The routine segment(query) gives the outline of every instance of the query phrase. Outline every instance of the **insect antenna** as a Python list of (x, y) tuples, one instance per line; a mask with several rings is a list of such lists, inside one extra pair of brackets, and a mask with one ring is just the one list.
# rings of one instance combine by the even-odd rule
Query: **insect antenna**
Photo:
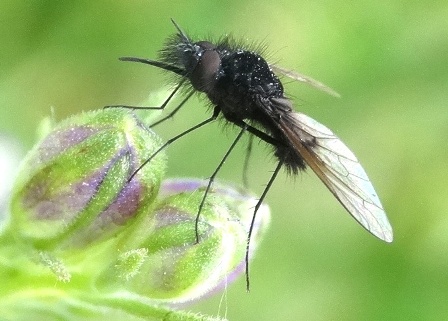
[(173, 23), (179, 34), (183, 39), (186, 42), (191, 43), (191, 41), (186, 34), (175, 21), (171, 18), (170, 19), (172, 23)]

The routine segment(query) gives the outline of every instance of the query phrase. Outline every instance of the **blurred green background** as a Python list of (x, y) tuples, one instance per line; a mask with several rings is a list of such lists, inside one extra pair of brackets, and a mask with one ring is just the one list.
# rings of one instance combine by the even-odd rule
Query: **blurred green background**
[[(295, 102), (296, 108), (330, 127), (357, 155), (373, 182), (394, 228), (395, 239), (392, 244), (384, 244), (359, 227), (310, 171), (290, 179), (284, 172), (279, 176), (266, 199), (272, 210), (272, 226), (251, 267), (251, 292), (247, 295), (243, 278), (228, 288), (221, 304), (222, 294), (192, 306), (193, 310), (238, 320), (446, 320), (448, 315), (448, 5), (446, 1), (369, 0), (350, 2), (340, 0), (326, 1), (55, 1), (18, 1), (2, 0), (0, 4), (0, 133), (17, 138), (27, 150), (32, 146), (39, 121), (54, 107), (56, 118), (61, 119), (78, 112), (111, 104), (140, 104), (153, 92), (164, 88), (166, 77), (153, 67), (117, 61), (118, 57), (127, 55), (154, 58), (166, 37), (175, 31), (169, 19), (173, 17), (194, 39), (231, 33), (238, 38), (267, 42), (270, 60), (320, 80), (338, 91), (343, 98), (335, 99), (303, 84), (287, 82), (286, 89)], [(171, 146), (169, 150), (169, 176), (208, 177), (236, 134), (233, 129), (210, 125)], [(205, 100), (194, 98), (175, 118), (156, 129), (165, 139), (209, 116)], [(250, 166), (250, 186), (257, 193), (261, 193), (275, 165), (270, 149), (257, 143)], [(245, 144), (241, 144), (220, 173), (220, 179), (240, 182)]]

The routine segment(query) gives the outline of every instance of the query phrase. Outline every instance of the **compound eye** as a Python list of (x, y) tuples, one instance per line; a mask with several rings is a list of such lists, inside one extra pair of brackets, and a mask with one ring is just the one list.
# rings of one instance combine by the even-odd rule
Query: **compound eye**
[[(196, 90), (208, 93), (213, 87), (215, 83), (216, 79), (216, 75), (220, 67), (221, 59), (217, 51), (212, 49), (210, 50), (204, 50), (199, 58), (199, 60), (191, 75), (190, 79), (193, 86)], [(213, 45), (207, 42), (202, 43)]]

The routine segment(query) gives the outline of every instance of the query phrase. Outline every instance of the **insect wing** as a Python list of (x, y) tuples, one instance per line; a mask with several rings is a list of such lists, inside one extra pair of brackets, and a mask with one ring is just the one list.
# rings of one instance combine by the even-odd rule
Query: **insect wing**
[(301, 113), (293, 113), (287, 122), (280, 120), (280, 126), (304, 159), (327, 187), (354, 218), (365, 228), (374, 235), (387, 242), (392, 242), (393, 238), (392, 229), (378, 197), (366, 173), (355, 156), (342, 141), (327, 128), (313, 119)]
[(282, 74), (294, 80), (305, 83), (328, 94), (338, 98), (340, 98), (340, 94), (338, 93), (334, 90), (321, 82), (303, 74), (277, 66), (278, 65), (270, 65), (271, 68), (274, 72)]

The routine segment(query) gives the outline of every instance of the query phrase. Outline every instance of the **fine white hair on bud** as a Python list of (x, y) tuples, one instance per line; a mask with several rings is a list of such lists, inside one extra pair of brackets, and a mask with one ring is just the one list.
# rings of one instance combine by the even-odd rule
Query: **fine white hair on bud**
[(23, 163), (13, 191), (11, 206), (11, 223), (18, 237), (32, 243), (38, 249), (50, 250), (56, 248), (81, 246), (106, 239), (115, 235), (137, 218), (156, 197), (165, 167), (165, 156), (161, 154), (129, 181), (129, 177), (136, 169), (161, 143), (159, 138), (151, 131), (143, 126), (131, 112), (115, 109), (90, 112), (71, 117), (57, 125), (27, 156)]
[[(204, 296), (215, 292), (244, 272), (247, 235), (253, 213), (253, 207), (257, 201), (255, 197), (244, 190), (218, 183), (214, 184), (201, 214), (198, 229), (200, 240), (196, 242), (195, 222), (197, 214), (197, 207), (207, 185), (207, 181), (183, 178), (165, 180), (162, 184), (157, 202), (152, 213), (142, 218), (127, 235), (121, 247), (123, 253), (132, 253), (133, 249), (147, 249), (147, 257), (139, 256), (139, 263), (134, 271), (129, 273), (129, 265), (125, 265), (121, 271), (121, 258), (115, 262), (98, 278), (97, 287), (108, 291), (120, 288), (124, 282), (129, 291), (170, 304), (179, 304), (196, 300)], [(258, 214), (254, 228), (252, 253), (254, 252), (269, 224), (270, 218), (269, 208), (264, 203)], [(125, 279), (116, 276), (124, 274), (133, 276)]]

